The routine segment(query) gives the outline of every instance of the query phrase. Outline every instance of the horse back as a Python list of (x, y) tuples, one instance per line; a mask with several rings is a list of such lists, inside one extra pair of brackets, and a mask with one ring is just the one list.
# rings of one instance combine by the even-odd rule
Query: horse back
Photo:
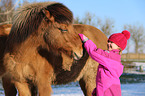
[(104, 33), (97, 28), (89, 25), (81, 24), (74, 24), (73, 26), (75, 30), (78, 34), (80, 33), (85, 35), (86, 36), (96, 44), (98, 48), (100, 48), (104, 50), (108, 49), (107, 48), (107, 41), (108, 39)]

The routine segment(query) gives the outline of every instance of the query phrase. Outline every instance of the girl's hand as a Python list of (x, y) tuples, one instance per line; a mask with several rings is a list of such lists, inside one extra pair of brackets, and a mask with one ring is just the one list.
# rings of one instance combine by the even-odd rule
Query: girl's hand
[(80, 37), (83, 43), (84, 43), (88, 40), (89, 40), (86, 36), (82, 34), (78, 34)]

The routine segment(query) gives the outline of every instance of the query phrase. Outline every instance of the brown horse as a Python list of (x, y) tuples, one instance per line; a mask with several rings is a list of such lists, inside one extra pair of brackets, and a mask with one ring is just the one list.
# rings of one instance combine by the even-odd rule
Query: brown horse
[(97, 63), (91, 59), (85, 51), (82, 52), (82, 44), (80, 39), (77, 33), (82, 33), (89, 37), (90, 39), (94, 41), (99, 48), (106, 49), (107, 38), (101, 31), (94, 27), (86, 25), (72, 25), (72, 19), (73, 17), (71, 12), (68, 8), (63, 5), (59, 3), (50, 3), (46, 2), (42, 3), (33, 4), (25, 6), (18, 11), (15, 16), (10, 34), (7, 39), (6, 46), (3, 63), (4, 67), (3, 68), (7, 71), (3, 77), (3, 84), (5, 91), (6, 96), (16, 96), (16, 91), (15, 86), (18, 91), (20, 96), (25, 96), (29, 95), (35, 96), (38, 90), (40, 96), (51, 96), (51, 84), (65, 84), (74, 81), (79, 81), (81, 87), (83, 91), (85, 96), (90, 96), (92, 91), (95, 86), (95, 79), (97, 68)]
[[(97, 65), (96, 64), (98, 63), (94, 62), (91, 58), (88, 58), (88, 60), (89, 62), (85, 64), (89, 64), (88, 66), (86, 65), (84, 66), (88, 69), (81, 68), (83, 67), (77, 68), (85, 72), (87, 73), (80, 73), (80, 76), (83, 75), (84, 75), (84, 76), (80, 78), (80, 77), (76, 80), (78, 81), (79, 81), (79, 82), (84, 93), (84, 94), (89, 96), (90, 93), (91, 95), (91, 91), (94, 87), (95, 85), (94, 78), (96, 77), (94, 77), (96, 74)], [(96, 28), (88, 25), (76, 24), (74, 26), (73, 24), (74, 30), (78, 33), (82, 33), (89, 37), (90, 39), (94, 41), (99, 48), (105, 49), (106, 39), (105, 35), (99, 30)], [(11, 81), (11, 79), (10, 79), (6, 76), (4, 76), (2, 80), (3, 80), (3, 88), (4, 86), (6, 96), (16, 96), (16, 91), (15, 87)], [(61, 82), (63, 82), (58, 84), (66, 83), (68, 83), (63, 81), (63, 79)], [(69, 79), (67, 77), (61, 76), (65, 79)], [(77, 81), (74, 79), (72, 79), (72, 81)], [(89, 78), (89, 79), (87, 78), (88, 76)], [(69, 82), (71, 81), (70, 79)], [(62, 72), (61, 74), (63, 74)], [(86, 88), (85, 86), (86, 84)], [(90, 67), (92, 68), (89, 68)], [(72, 71), (73, 73), (73, 70)]]

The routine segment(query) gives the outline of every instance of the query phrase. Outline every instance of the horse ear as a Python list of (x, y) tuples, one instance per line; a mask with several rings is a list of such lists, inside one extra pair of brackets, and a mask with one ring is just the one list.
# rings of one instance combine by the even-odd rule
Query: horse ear
[(42, 10), (42, 11), (48, 19), (52, 22), (54, 22), (54, 17), (52, 16), (51, 15), (49, 11), (45, 9)]

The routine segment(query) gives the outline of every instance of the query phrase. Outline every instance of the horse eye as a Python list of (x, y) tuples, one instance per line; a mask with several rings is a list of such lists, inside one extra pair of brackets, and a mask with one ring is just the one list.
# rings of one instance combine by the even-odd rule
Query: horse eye
[(60, 32), (64, 32), (64, 33), (68, 31), (69, 30), (63, 30)]
[(65, 29), (57, 28), (63, 33), (64, 33), (68, 31), (69, 30)]

